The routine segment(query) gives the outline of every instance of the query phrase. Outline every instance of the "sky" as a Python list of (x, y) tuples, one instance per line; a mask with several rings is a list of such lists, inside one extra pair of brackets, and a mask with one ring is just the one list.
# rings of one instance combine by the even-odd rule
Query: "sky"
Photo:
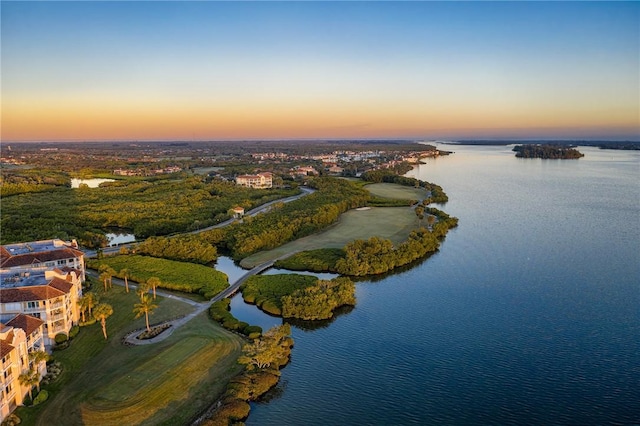
[(640, 140), (640, 2), (81, 2), (1, 2), (1, 139), (5, 141), (323, 139), (377, 138), (420, 139), (601, 139)]

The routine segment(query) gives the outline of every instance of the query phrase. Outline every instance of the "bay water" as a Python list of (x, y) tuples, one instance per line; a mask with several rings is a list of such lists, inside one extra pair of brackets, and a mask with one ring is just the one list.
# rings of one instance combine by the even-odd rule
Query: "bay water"
[[(438, 253), (400, 272), (356, 282), (357, 306), (317, 325), (297, 324), (291, 328), (295, 342), (290, 365), (283, 369), (280, 384), (261, 402), (253, 403), (247, 425), (554, 424), (596, 425), (607, 424), (640, 424), (640, 152), (579, 147), (586, 156), (578, 160), (517, 159), (509, 146), (438, 146), (455, 154), (429, 160), (407, 175), (442, 185), (451, 200), (440, 208), (459, 219), (459, 227), (449, 232)], [(232, 301), (232, 312), (241, 319), (267, 328), (283, 320), (263, 314), (237, 297)]]

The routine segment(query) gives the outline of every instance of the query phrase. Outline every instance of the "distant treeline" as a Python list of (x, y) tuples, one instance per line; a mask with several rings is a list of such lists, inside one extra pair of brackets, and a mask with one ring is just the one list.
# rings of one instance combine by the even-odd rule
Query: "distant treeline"
[(574, 148), (554, 145), (540, 145), (528, 144), (526, 145), (516, 145), (513, 149), (516, 153), (516, 157), (523, 158), (559, 159), (577, 159), (583, 157), (584, 155)]
[[(640, 150), (640, 141), (608, 141), (586, 140), (528, 140), (526, 144), (565, 146), (589, 146), (598, 147), (602, 149), (637, 150)], [(521, 142), (516, 140), (461, 140), (451, 144), (454, 145), (475, 145), (498, 146), (503, 146)]]

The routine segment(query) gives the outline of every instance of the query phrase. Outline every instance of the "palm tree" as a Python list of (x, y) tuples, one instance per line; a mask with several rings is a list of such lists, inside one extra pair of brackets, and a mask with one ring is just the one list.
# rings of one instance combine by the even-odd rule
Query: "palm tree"
[(32, 390), (33, 386), (39, 384), (40, 378), (38, 372), (30, 369), (28, 372), (23, 373), (19, 375), (18, 379), (21, 385), (29, 387), (29, 398), (33, 401), (32, 394)]
[(120, 270), (120, 276), (122, 276), (124, 280), (126, 292), (128, 293), (129, 291), (128, 283), (128, 279), (130, 272), (128, 269), (124, 268)]
[(143, 297), (148, 293), (150, 286), (149, 288), (148, 282), (141, 282), (137, 284), (136, 292), (139, 296), (142, 303)]
[(99, 303), (99, 299), (97, 295), (95, 293), (91, 292), (88, 292), (83, 295), (84, 303), (86, 303), (87, 309), (89, 316), (91, 316), (93, 308)]
[(106, 292), (107, 288), (107, 283), (111, 289), (112, 285), (112, 279), (113, 275), (116, 275), (116, 271), (108, 265), (104, 264), (101, 264), (98, 269), (101, 273), (99, 277), (103, 282), (105, 289)]
[(85, 315), (88, 308), (87, 307), (87, 299), (86, 295), (84, 295), (77, 300), (77, 304), (79, 308), (83, 323), (87, 321)]
[(103, 334), (106, 340), (107, 338), (106, 323), (106, 319), (113, 314), (113, 309), (111, 305), (105, 303), (101, 303), (94, 308), (93, 314), (94, 318), (101, 323)]
[(155, 300), (156, 296), (156, 287), (158, 287), (161, 283), (160, 279), (156, 277), (150, 277), (147, 281), (148, 286), (153, 289), (153, 297)]
[(99, 278), (103, 283), (105, 292), (106, 292), (108, 288), (107, 287), (108, 283), (111, 278), (111, 276), (108, 272), (104, 271), (105, 272), (100, 273)]
[(45, 351), (36, 350), (29, 353), (28, 357), (31, 362), (30, 370), (32, 370), (36, 373), (36, 377), (38, 378), (36, 385), (38, 392), (40, 391), (40, 379), (38, 366), (43, 362), (49, 361), (50, 357)]
[(134, 305), (134, 310), (132, 311), (136, 314), (135, 318), (139, 318), (140, 316), (145, 315), (145, 319), (147, 331), (150, 331), (149, 319), (148, 318), (151, 313), (159, 306), (154, 304), (150, 296), (145, 294), (140, 303)]

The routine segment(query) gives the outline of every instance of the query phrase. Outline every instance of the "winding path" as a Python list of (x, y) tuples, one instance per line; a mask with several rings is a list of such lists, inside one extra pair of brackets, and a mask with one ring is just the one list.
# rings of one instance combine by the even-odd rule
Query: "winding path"
[[(153, 338), (142, 340), (136, 338), (147, 329), (144, 328), (134, 331), (126, 335), (124, 340), (127, 344), (136, 345), (142, 345), (155, 343), (163, 340), (170, 336), (174, 330), (185, 324), (198, 315), (207, 310), (214, 303), (235, 294), (243, 282), (247, 280), (250, 276), (256, 275), (271, 267), (276, 261), (293, 255), (296, 252), (291, 252), (279, 257), (279, 258), (265, 262), (254, 267), (207, 302), (197, 302), (193, 300), (160, 290), (156, 290), (156, 294), (186, 303), (195, 307), (194, 311), (180, 318), (164, 322), (155, 326), (159, 326), (169, 324), (170, 327)], [(247, 212), (246, 216), (253, 216), (268, 211), (274, 203), (294, 201), (315, 191), (313, 189), (301, 187), (303, 193), (282, 199), (272, 201), (262, 205)], [(238, 219), (233, 218), (215, 225), (188, 233), (195, 234), (216, 228), (228, 226), (235, 222)], [(135, 244), (133, 243), (129, 243), (119, 246), (105, 249), (103, 253), (114, 253), (120, 250), (120, 247)], [(97, 273), (93, 270), (87, 270), (86, 273), (97, 278)], [(112, 279), (118, 285), (124, 286), (124, 281), (119, 279)], [(84, 253), (88, 257), (92, 257), (96, 255), (96, 251)], [(138, 285), (129, 283), (129, 287), (136, 289)]]

